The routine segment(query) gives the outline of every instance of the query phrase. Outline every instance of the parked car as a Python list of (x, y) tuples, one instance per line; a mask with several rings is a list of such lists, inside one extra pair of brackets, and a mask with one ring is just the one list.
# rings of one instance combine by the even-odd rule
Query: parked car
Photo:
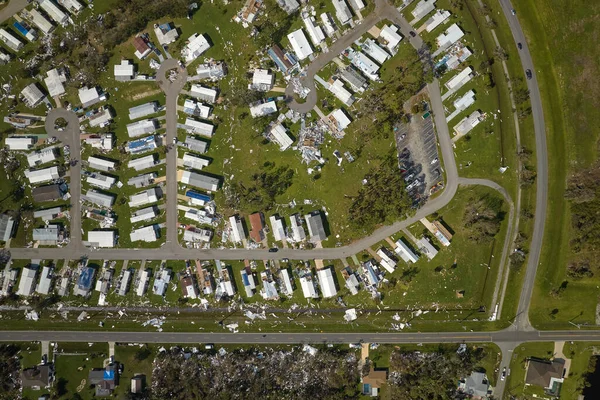
[(411, 31), (409, 32), (412, 37), (416, 37), (416, 33), (413, 31)]
[(273, 252), (278, 252), (279, 249), (275, 247), (274, 248), (270, 248), (269, 251), (270, 252), (275, 253)]
[(522, 43), (519, 42), (517, 45), (519, 50), (523, 49), (522, 48)]
[(506, 367), (504, 367), (500, 378), (502, 382), (503, 381), (504, 381), (506, 377)]
[(526, 72), (527, 79), (530, 80), (532, 77), (532, 73), (530, 69), (527, 69)]

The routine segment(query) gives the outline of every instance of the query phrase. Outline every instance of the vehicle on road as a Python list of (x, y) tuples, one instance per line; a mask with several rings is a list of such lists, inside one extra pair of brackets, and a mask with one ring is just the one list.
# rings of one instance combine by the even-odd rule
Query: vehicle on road
[(173, 139), (173, 144), (177, 144), (177, 139), (175, 136)]
[(274, 252), (278, 252), (279, 248), (274, 247), (276, 248), (271, 248), (270, 247), (269, 252), (274, 253)]
[(502, 382), (503, 381), (504, 381), (506, 377), (506, 367), (504, 367), (500, 378)]
[(412, 37), (416, 37), (416, 33), (413, 31), (411, 31), (409, 32)]
[(513, 16), (516, 15), (516, 10), (512, 9), (511, 8), (511, 13)]
[(527, 69), (526, 72), (527, 79), (530, 80), (532, 77), (532, 71), (529, 69)]

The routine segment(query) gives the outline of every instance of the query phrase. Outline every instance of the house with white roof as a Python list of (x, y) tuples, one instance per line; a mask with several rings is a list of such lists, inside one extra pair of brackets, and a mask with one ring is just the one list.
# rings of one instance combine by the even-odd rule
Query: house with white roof
[(46, 168), (37, 170), (33, 170), (29, 169), (25, 170), (25, 175), (29, 180), (31, 184), (35, 184), (40, 183), (51, 181), (58, 179), (60, 176), (58, 169), (56, 166)]
[(380, 47), (375, 41), (371, 39), (366, 39), (362, 46), (362, 49), (367, 55), (378, 63), (383, 64), (386, 60), (390, 58), (390, 54)]
[(351, 121), (344, 112), (340, 109), (336, 109), (327, 117), (333, 129), (338, 132), (342, 132), (346, 128), (347, 128)]
[(53, 31), (54, 27), (51, 22), (46, 19), (37, 9), (34, 8), (29, 11), (30, 18), (33, 23), (46, 35)]
[(438, 46), (436, 53), (438, 53), (448, 48), (455, 43), (464, 36), (464, 33), (459, 26), (455, 23), (448, 28), (445, 32), (441, 34), (437, 37), (436, 42)]
[(32, 237), (33, 241), (38, 243), (39, 245), (52, 246), (56, 246), (62, 236), (61, 227), (58, 225), (49, 225), (43, 228), (34, 228)]
[(49, 266), (44, 266), (41, 273), (40, 277), (40, 281), (36, 289), (36, 292), (43, 295), (48, 295), (52, 289), (52, 285), (53, 267)]
[(398, 45), (402, 39), (402, 36), (398, 32), (398, 28), (394, 25), (386, 25), (380, 30), (379, 38), (383, 39), (386, 43), (386, 47), (393, 52)]
[(136, 288), (136, 295), (139, 296), (143, 296), (146, 291), (148, 283), (150, 278), (150, 274), (151, 270), (147, 268), (145, 268), (140, 272), (138, 282)]
[(22, 90), (21, 93), (25, 102), (28, 107), (33, 108), (40, 104), (45, 97), (41, 90), (38, 87), (36, 83), (31, 83)]
[(334, 280), (331, 268), (326, 268), (317, 271), (317, 275), (322, 293), (324, 298), (328, 298), (333, 297), (337, 294), (337, 289), (336, 289)]
[(250, 107), (250, 113), (253, 118), (261, 117), (272, 114), (277, 112), (277, 107), (275, 101), (271, 100), (263, 103), (252, 105)]
[(171, 269), (166, 268), (160, 269), (155, 278), (153, 288), (153, 293), (160, 296), (164, 295), (168, 287), (169, 281), (170, 283), (172, 273)]
[(43, 221), (49, 221), (58, 217), (62, 212), (62, 208), (60, 207), (53, 207), (53, 208), (38, 210), (34, 211), (34, 218), (38, 218), (42, 220)]
[(378, 74), (377, 74), (379, 70), (379, 66), (368, 57), (364, 54), (360, 52), (354, 52), (352, 58), (351, 63), (355, 66), (367, 77), (372, 80), (378, 80), (379, 78)]
[(390, 252), (387, 248), (383, 247), (379, 248), (376, 253), (381, 259), (379, 264), (384, 267), (389, 273), (391, 273), (395, 270), (396, 266), (396, 260), (393, 259)]
[(307, 273), (299, 278), (304, 297), (305, 298), (317, 298), (319, 297), (316, 290), (316, 283), (311, 273)]
[(56, 160), (56, 156), (54, 148), (46, 148), (48, 149), (43, 149), (39, 151), (35, 151), (27, 154), (27, 161), (30, 167), (34, 167), (42, 165)]
[(445, 84), (448, 90), (453, 91), (457, 90), (473, 78), (473, 71), (472, 67), (468, 66), (461, 71), (455, 76), (447, 82)]
[(209, 160), (195, 155), (190, 153), (185, 153), (183, 157), (183, 166), (189, 168), (198, 170), (202, 170), (205, 167), (209, 165)]
[(132, 123), (131, 123), (126, 126), (129, 137), (137, 137), (155, 132), (157, 129), (157, 124), (155, 120), (151, 119), (142, 120)]
[(195, 101), (191, 99), (186, 99), (184, 102), (183, 110), (186, 114), (206, 119), (209, 118), (211, 111), (211, 107), (205, 105), (200, 102)]
[[(7, 242), (12, 236), (14, 232), (15, 224), (15, 220), (10, 216), (6, 214), (0, 214), (0, 241)], [(35, 212), (34, 215), (35, 217)]]
[(435, 9), (435, 4), (436, 0), (421, 0), (416, 6), (411, 13), (413, 14), (414, 20), (410, 22), (414, 24)]
[(3, 28), (0, 28), (0, 40), (5, 43), (7, 47), (14, 51), (19, 51), (24, 45), (24, 43), (22, 42), (16, 37), (11, 33)]
[(483, 120), (482, 115), (477, 109), (474, 112), (467, 116), (462, 119), (453, 129), (457, 137), (461, 137), (467, 134), (474, 128)]
[(436, 28), (443, 23), (447, 21), (450, 16), (450, 12), (446, 10), (437, 10), (425, 23), (424, 25), (427, 32), (432, 32)]
[(230, 240), (235, 243), (239, 243), (246, 239), (246, 235), (242, 220), (238, 215), (234, 215), (229, 218), (229, 224), (231, 228), (231, 233)]
[(33, 293), (35, 286), (37, 278), (38, 265), (33, 265), (33, 259), (32, 261), (32, 265), (28, 267), (22, 268), (21, 276), (16, 294), (20, 296), (29, 296)]
[(207, 150), (207, 142), (197, 139), (193, 136), (187, 135), (184, 143), (188, 146), (186, 147), (191, 150), (202, 154), (206, 152)]
[(212, 236), (212, 232), (207, 229), (193, 228), (195, 229), (188, 229), (184, 230), (184, 234), (183, 239), (186, 242), (194, 243), (203, 242), (210, 242)]
[(30, 137), (21, 137), (13, 136), (5, 138), (5, 145), (11, 150), (28, 150), (32, 148), (34, 144), (34, 138)]
[(131, 242), (143, 241), (144, 242), (154, 242), (158, 239), (157, 230), (154, 225), (150, 225), (144, 227), (132, 230), (130, 234), (130, 238)]
[(209, 88), (207, 88), (197, 84), (193, 84), (189, 92), (189, 95), (200, 100), (205, 101), (209, 103), (215, 103), (217, 96), (217, 90)]
[(55, 4), (50, 0), (41, 0), (39, 3), (40, 6), (45, 12), (49, 17), (59, 24), (63, 25), (67, 22), (69, 17)]
[(99, 174), (101, 173), (97, 173), (86, 176), (86, 182), (92, 186), (98, 187), (102, 189), (108, 190), (116, 183), (117, 179), (115, 177)]
[(252, 297), (256, 288), (256, 284), (255, 283), (254, 278), (250, 269), (243, 269), (240, 271), (242, 279), (242, 283), (244, 287), (246, 293), (246, 297)]
[(414, 263), (418, 261), (419, 257), (415, 254), (409, 246), (403, 242), (401, 238), (395, 242), (397, 247), (396, 247), (395, 251), (406, 263), (410, 262)]
[(299, 60), (303, 60), (313, 54), (313, 51), (301, 28), (295, 31), (287, 35), (288, 40), (289, 40), (292, 47)]
[(336, 25), (333, 20), (330, 14), (328, 13), (321, 13), (320, 18), (323, 25), (324, 29), (325, 32), (328, 37), (333, 37), (334, 34), (336, 30)]
[(187, 132), (198, 134), (210, 138), (214, 135), (214, 125), (196, 120), (189, 117), (185, 119), (184, 128)]
[(362, 0), (349, 0), (349, 1), (350, 6), (355, 10), (353, 11), (357, 12), (365, 8), (365, 5)]
[(293, 143), (293, 139), (289, 135), (286, 128), (282, 124), (278, 123), (271, 127), (270, 132), (269, 130), (268, 138), (273, 141), (279, 145), (281, 151), (288, 149)]
[(160, 198), (160, 194), (155, 187), (150, 189), (140, 192), (130, 196), (129, 207), (133, 208), (149, 204), (158, 202)]
[(192, 208), (188, 208), (185, 213), (184, 217), (192, 220), (201, 224), (206, 224), (208, 225), (212, 223), (213, 219), (211, 215), (205, 210), (199, 210)]
[(303, 18), (303, 22), (305, 26), (311, 40), (314, 45), (318, 46), (325, 40), (325, 36), (320, 26), (316, 24), (315, 19), (312, 17), (308, 16)]
[(203, 34), (196, 33), (189, 37), (186, 46), (182, 50), (182, 55), (188, 64), (195, 60), (197, 58), (203, 53), (210, 48), (210, 45), (206, 39)]
[(88, 190), (83, 199), (89, 202), (97, 205), (101, 207), (110, 208), (114, 204), (115, 196), (111, 194), (107, 194), (96, 191), (97, 190)]
[(132, 80), (135, 76), (135, 66), (128, 60), (123, 59), (120, 64), (114, 64), (114, 76), (116, 81), (126, 82)]
[(469, 90), (469, 91), (459, 98), (453, 102), (454, 108), (455, 106), (455, 111), (450, 114), (446, 119), (448, 122), (461, 112), (465, 110), (469, 107), (475, 103), (475, 93), (473, 90)]
[(281, 216), (277, 215), (272, 215), (269, 219), (274, 237), (276, 241), (286, 241), (286, 236), (285, 221)]
[(298, 10), (300, 6), (300, 5), (297, 0), (277, 0), (277, 2), (282, 9), (287, 12), (288, 16), (289, 15)]
[(302, 217), (298, 214), (294, 214), (289, 217), (290, 221), (290, 226), (292, 233), (291, 237), (292, 241), (297, 243), (306, 240), (306, 233), (303, 227), (302, 222)]
[(100, 158), (93, 156), (89, 156), (88, 159), (88, 163), (89, 167), (95, 169), (104, 171), (108, 172), (109, 171), (114, 171), (116, 168), (116, 161)]
[(84, 8), (82, 4), (79, 1), (75, 0), (58, 0), (59, 4), (66, 8), (69, 12), (73, 13), (77, 13), (83, 9)]
[(354, 103), (355, 99), (352, 93), (345, 88), (343, 83), (341, 79), (335, 79), (329, 86), (329, 91), (344, 104), (347, 106), (351, 106)]
[(429, 260), (431, 260), (437, 255), (438, 251), (425, 236), (416, 243), (419, 250), (422, 254), (426, 255)]
[(136, 223), (138, 222), (151, 220), (157, 216), (158, 215), (156, 206), (151, 206), (149, 207), (144, 208), (134, 211), (130, 219), (131, 224), (132, 223)]
[[(104, 126), (112, 121), (113, 116), (112, 112), (110, 108), (106, 106), (103, 107), (98, 109), (97, 108), (96, 112), (89, 117), (89, 121), (90, 127), (96, 127), (100, 126), (100, 127)], [(109, 142), (112, 144), (112, 141)]]
[(172, 27), (170, 23), (166, 23), (159, 25), (155, 25), (154, 31), (156, 35), (158, 42), (163, 46), (167, 45), (176, 41), (179, 36), (177, 29)]
[(158, 112), (158, 102), (154, 101), (153, 102), (149, 102), (130, 108), (129, 109), (129, 119), (134, 120), (154, 114)]
[(314, 211), (309, 214), (305, 215), (306, 222), (309, 232), (311, 242), (319, 242), (327, 239), (327, 235), (325, 231), (323, 217), (320, 211)]
[(50, 97), (56, 97), (61, 95), (65, 93), (65, 89), (63, 83), (67, 82), (67, 77), (64, 69), (59, 69), (55, 68), (47, 72), (47, 76), (44, 80), (49, 93)]
[(101, 101), (101, 96), (99, 92), (96, 87), (89, 88), (87, 87), (83, 87), (78, 90), (78, 95), (81, 102), (83, 108), (86, 108)]
[(157, 164), (156, 163), (155, 158), (153, 154), (152, 154), (139, 158), (131, 159), (128, 164), (128, 168), (131, 168), (136, 170), (137, 171), (141, 171), (152, 167)]
[(253, 74), (252, 83), (250, 86), (250, 89), (259, 91), (263, 91), (268, 92), (273, 86), (274, 80), (274, 76), (269, 70), (263, 69), (255, 69)]
[(94, 247), (107, 248), (113, 248), (116, 244), (116, 239), (114, 231), (98, 231), (94, 230), (87, 233), (88, 237), (87, 241), (90, 246)]
[(289, 272), (287, 269), (281, 269), (279, 272), (280, 280), (281, 284), (280, 285), (280, 289), (282, 293), (288, 296), (292, 296), (293, 294), (293, 287)]
[(188, 171), (184, 171), (181, 175), (181, 183), (192, 186), (209, 191), (214, 191), (218, 190), (219, 184), (219, 179), (206, 175), (199, 173)]
[(341, 24), (345, 24), (349, 22), (352, 18), (352, 14), (351, 14), (350, 10), (344, 0), (332, 0), (334, 8), (335, 8), (336, 12), (336, 16), (338, 20), (339, 20)]

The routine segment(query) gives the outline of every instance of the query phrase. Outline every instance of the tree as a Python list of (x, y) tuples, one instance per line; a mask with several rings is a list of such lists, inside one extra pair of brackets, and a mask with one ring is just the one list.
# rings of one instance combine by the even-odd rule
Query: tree
[(503, 215), (501, 208), (503, 201), (497, 198), (488, 196), (480, 198), (471, 198), (469, 202), (466, 206), (463, 218), (464, 225), (468, 232), (468, 238), (477, 243), (482, 243), (491, 240), (499, 231)]
[(494, 56), (499, 59), (499, 60), (504, 61), (508, 60), (508, 54), (501, 46), (497, 46), (494, 51)]

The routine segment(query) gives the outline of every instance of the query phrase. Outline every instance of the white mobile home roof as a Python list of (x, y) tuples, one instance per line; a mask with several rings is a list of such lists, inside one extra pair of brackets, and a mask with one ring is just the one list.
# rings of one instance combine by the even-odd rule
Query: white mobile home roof
[(157, 128), (155, 121), (151, 119), (147, 119), (132, 123), (127, 125), (127, 129), (129, 137), (136, 137), (155, 132)]
[(198, 229), (196, 230), (185, 230), (183, 240), (187, 242), (209, 242), (213, 233), (209, 230), (203, 229)]
[(298, 56), (299, 60), (302, 60), (313, 54), (313, 50), (307, 40), (302, 29), (299, 29), (287, 35), (289, 41), (296, 55)]
[(52, 219), (56, 216), (61, 213), (62, 210), (61, 207), (55, 207), (53, 208), (34, 211), (34, 218), (40, 218), (43, 220), (48, 220)]
[(119, 287), (117, 293), (122, 296), (124, 296), (127, 294), (132, 273), (130, 269), (126, 269), (128, 270), (125, 270), (121, 279)]
[(38, 10), (34, 9), (33, 9), (29, 11), (32, 21), (43, 33), (47, 35), (48, 34), (54, 29), (54, 27), (51, 22), (46, 19)]
[(60, 24), (64, 23), (68, 20), (68, 16), (56, 5), (52, 1), (48, 0), (42, 0), (40, 3), (41, 8), (55, 21)]
[(208, 118), (210, 115), (211, 108), (199, 102), (197, 102), (191, 99), (186, 99), (184, 103), (184, 112), (191, 115), (195, 115), (197, 114), (202, 118)]
[(395, 242), (397, 246), (395, 250), (398, 255), (406, 262), (417, 262), (419, 258), (401, 239), (400, 239)]
[(188, 39), (188, 43), (182, 50), (182, 55), (185, 59), (187, 63), (191, 62), (201, 55), (203, 53), (210, 48), (210, 45), (206, 39), (202, 34), (195, 33)]
[(150, 168), (155, 165), (155, 161), (154, 156), (155, 155), (151, 154), (143, 157), (130, 160), (128, 164), (128, 168), (132, 168), (136, 170), (136, 171), (140, 171), (145, 169)]
[(143, 269), (145, 270), (141, 271), (136, 289), (136, 294), (139, 296), (143, 296), (145, 291), (146, 291), (147, 286), (150, 276), (150, 270), (148, 269)]
[(253, 118), (260, 117), (272, 114), (276, 112), (277, 112), (277, 108), (276, 104), (274, 100), (273, 100), (253, 106), (250, 107), (250, 111), (251, 115)]
[(130, 240), (133, 242), (140, 241), (149, 242), (153, 242), (157, 240), (157, 234), (154, 225), (149, 225), (151, 226), (147, 226), (133, 230), (130, 234)]
[(323, 22), (324, 29), (327, 35), (331, 37), (335, 32), (334, 24), (329, 13), (321, 13), (320, 17), (322, 24)]
[(88, 241), (92, 246), (97, 247), (112, 248), (115, 244), (115, 231), (88, 231)]
[(272, 231), (276, 241), (284, 241), (286, 238), (284, 220), (282, 217), (273, 215), (269, 218), (272, 229)]
[(371, 39), (366, 39), (361, 49), (369, 56), (373, 59), (380, 64), (382, 64), (391, 56), (386, 51), (379, 46), (376, 42)]
[(380, 67), (368, 57), (364, 54), (360, 52), (356, 52), (352, 60), (352, 64), (361, 70), (369, 79), (373, 80), (377, 80), (377, 73)]
[(188, 117), (186, 119), (184, 124), (189, 132), (199, 134), (208, 137), (212, 137), (214, 132), (214, 126), (211, 124), (198, 121)]
[(341, 79), (336, 79), (333, 84), (330, 85), (329, 89), (334, 96), (340, 100), (344, 104), (348, 106), (352, 105), (354, 101), (354, 98), (351, 92), (350, 92), (345, 88), (343, 83)]
[(9, 32), (3, 28), (0, 28), (0, 38), (7, 46), (13, 50), (17, 51), (23, 47), (24, 45), (19, 39)]
[[(164, 24), (157, 26), (154, 30), (158, 40), (161, 45), (166, 45), (171, 43), (175, 41), (179, 36), (177, 29), (170, 26), (170, 24)], [(163, 25), (164, 26), (171, 29), (162, 29)]]
[(160, 271), (156, 277), (154, 282), (153, 289), (153, 293), (161, 296), (165, 293), (171, 278), (171, 269), (164, 269)]
[(277, 124), (272, 127), (270, 133), (273, 139), (279, 146), (281, 151), (283, 151), (290, 147), (293, 143), (292, 138), (288, 134), (286, 129), (282, 124)]
[(32, 294), (35, 285), (37, 270), (32, 268), (23, 268), (22, 270), (21, 277), (18, 288), (16, 294), (20, 296), (28, 296)]
[(332, 273), (331, 268), (328, 268), (317, 271), (317, 274), (319, 281), (322, 293), (324, 298), (334, 297), (337, 293), (335, 286), (335, 284)]
[(316, 242), (325, 240), (327, 237), (324, 227), (322, 214), (318, 212), (315, 212), (310, 214), (305, 215), (305, 220), (309, 230), (310, 240)]
[(59, 234), (60, 232), (58, 226), (54, 225), (51, 225), (45, 228), (37, 228), (33, 229), (33, 235), (32, 237), (34, 241), (42, 242), (46, 244), (51, 244), (49, 243), (55, 244), (58, 240)]
[(59, 3), (63, 5), (68, 11), (73, 12), (77, 12), (82, 10), (83, 9), (83, 5), (76, 0), (59, 0)]
[(42, 165), (55, 160), (56, 156), (53, 148), (45, 149), (27, 154), (27, 160), (30, 167)]
[(202, 224), (211, 224), (213, 219), (212, 218), (208, 213), (207, 211), (203, 210), (199, 210), (192, 208), (188, 208), (185, 213), (184, 217), (195, 221)]
[(107, 160), (100, 158), (92, 156), (88, 156), (88, 163), (90, 167), (96, 169), (104, 171), (108, 171), (115, 170), (116, 164), (116, 162), (111, 160)]
[(132, 207), (139, 207), (139, 206), (157, 202), (159, 199), (159, 194), (156, 188), (152, 188), (130, 196), (129, 206)]
[(379, 37), (383, 38), (387, 43), (387, 47), (391, 50), (395, 48), (399, 44), (403, 37), (398, 33), (398, 28), (393, 25), (386, 25), (381, 29)]
[(453, 128), (457, 135), (465, 135), (468, 133), (476, 126), (481, 122), (481, 113), (477, 110), (465, 117)]
[(50, 167), (38, 170), (31, 170), (29, 169), (25, 171), (25, 175), (29, 180), (33, 184), (50, 181), (57, 179), (60, 177), (57, 166), (52, 166), (54, 167)]
[(320, 26), (315, 24), (314, 18), (310, 17), (302, 18), (312, 43), (317, 47), (321, 42), (325, 40), (325, 36)]
[(99, 102), (100, 100), (100, 95), (96, 87), (89, 88), (83, 87), (78, 90), (78, 95), (83, 107), (86, 108), (90, 106)]
[(52, 97), (58, 96), (65, 93), (65, 89), (63, 83), (66, 82), (66, 77), (63, 72), (63, 74), (59, 74), (59, 72), (56, 68), (47, 72), (47, 78), (43, 79), (48, 89), (49, 95)]
[(186, 136), (185, 142), (190, 150), (195, 151), (201, 153), (205, 153), (207, 148), (207, 143), (201, 140), (196, 139), (192, 136), (188, 135), (189, 136)]
[(307, 298), (318, 298), (318, 295), (316, 291), (314, 281), (312, 280), (312, 276), (308, 275), (309, 276), (303, 276), (299, 279), (303, 293), (304, 297)]
[(34, 139), (30, 137), (7, 137), (5, 140), (5, 145), (9, 147), (10, 150), (27, 150), (32, 147), (34, 143)]
[(85, 196), (85, 200), (90, 202), (99, 206), (108, 208), (112, 206), (114, 202), (114, 196), (102, 193), (95, 190), (88, 190)]
[(269, 72), (269, 70), (263, 69), (255, 69), (253, 73), (253, 86), (269, 85), (273, 85), (274, 75)]
[(49, 294), (51, 288), (52, 278), (52, 272), (53, 268), (48, 266), (43, 266), (42, 270), (39, 283), (36, 292), (40, 294), (45, 295)]
[(136, 210), (132, 215), (130, 219), (131, 222), (134, 223), (153, 219), (157, 214), (157, 210), (154, 206), (150, 206), (142, 209)]
[(98, 173), (88, 176), (86, 180), (88, 184), (104, 189), (110, 189), (116, 182), (116, 178), (109, 176), (103, 175)]
[(121, 60), (121, 64), (114, 64), (114, 75), (117, 80), (129, 80), (133, 78), (135, 73), (134, 66), (129, 60)]
[(152, 114), (156, 113), (158, 109), (158, 105), (157, 102), (149, 102), (141, 105), (129, 108), (129, 119), (132, 120), (138, 119)]
[(454, 107), (458, 110), (463, 110), (475, 103), (475, 94), (473, 90), (470, 90), (461, 97), (453, 102)]
[(304, 229), (302, 225), (302, 220), (300, 216), (301, 215), (295, 214), (290, 216), (290, 225), (292, 232), (292, 238), (295, 242), (299, 242), (305, 240), (306, 238), (306, 234)]
[(21, 92), (21, 93), (25, 99), (26, 103), (31, 107), (35, 107), (43, 100), (44, 96), (40, 89), (39, 89), (35, 83), (31, 83), (31, 84), (25, 87)]
[(200, 170), (209, 165), (209, 160), (196, 156), (190, 153), (185, 153), (183, 157), (183, 165), (190, 168)]
[(442, 48), (446, 48), (454, 43), (464, 36), (464, 33), (456, 23), (449, 27), (446, 31), (438, 36), (436, 40), (439, 47)]
[(189, 171), (183, 171), (182, 178), (182, 183), (197, 187), (209, 191), (215, 191), (218, 189), (219, 181), (218, 179), (202, 174)]
[(427, 20), (425, 24), (427, 32), (431, 32), (432, 31), (450, 17), (450, 12), (446, 10), (437, 10), (436, 13)]
[(453, 90), (460, 87), (466, 83), (472, 78), (472, 74), (473, 70), (471, 67), (466, 67), (454, 77), (445, 84), (445, 85), (449, 90)]
[(136, 176), (128, 180), (127, 184), (138, 188), (149, 185), (159, 176), (154, 172), (151, 173), (144, 174), (137, 176)]
[(336, 123), (336, 129), (339, 131), (343, 131), (351, 122), (349, 118), (346, 115), (341, 109), (336, 109), (335, 111), (330, 114), (331, 119), (332, 117), (334, 121), (331, 121)]
[(392, 273), (395, 270), (396, 266), (396, 262), (391, 258), (389, 256), (387, 252), (381, 248), (375, 253), (381, 257), (380, 265), (381, 264), (388, 272)]
[[(113, 116), (111, 110), (107, 107), (103, 107), (91, 116), (89, 118), (89, 123), (91, 127), (97, 127), (110, 122)], [(111, 143), (112, 146), (112, 141), (106, 141)]]
[(435, 4), (436, 0), (421, 0), (412, 12), (413, 17), (418, 20), (419, 20), (429, 13), (435, 9)]
[(362, 10), (365, 6), (362, 0), (349, 0), (350, 6), (356, 11), (358, 11)]
[(207, 88), (197, 84), (192, 84), (189, 94), (193, 97), (212, 103), (216, 101), (217, 92), (215, 89)]
[(334, 7), (336, 11), (336, 16), (339, 21), (343, 24), (344, 24), (351, 20), (352, 16), (350, 10), (344, 0), (332, 0)]
[(289, 296), (293, 296), (293, 288), (289, 274), (289, 273), (287, 269), (283, 269), (279, 271), (282, 284), (281, 289), (283, 293)]
[(422, 237), (417, 243), (417, 245), (422, 254), (425, 254), (428, 258), (429, 260), (433, 259), (438, 252), (429, 241), (426, 237)]
[(231, 227), (232, 237), (231, 236), (232, 242), (241, 242), (246, 239), (246, 237), (245, 233), (241, 219), (237, 216), (231, 216), (229, 219), (229, 223)]

